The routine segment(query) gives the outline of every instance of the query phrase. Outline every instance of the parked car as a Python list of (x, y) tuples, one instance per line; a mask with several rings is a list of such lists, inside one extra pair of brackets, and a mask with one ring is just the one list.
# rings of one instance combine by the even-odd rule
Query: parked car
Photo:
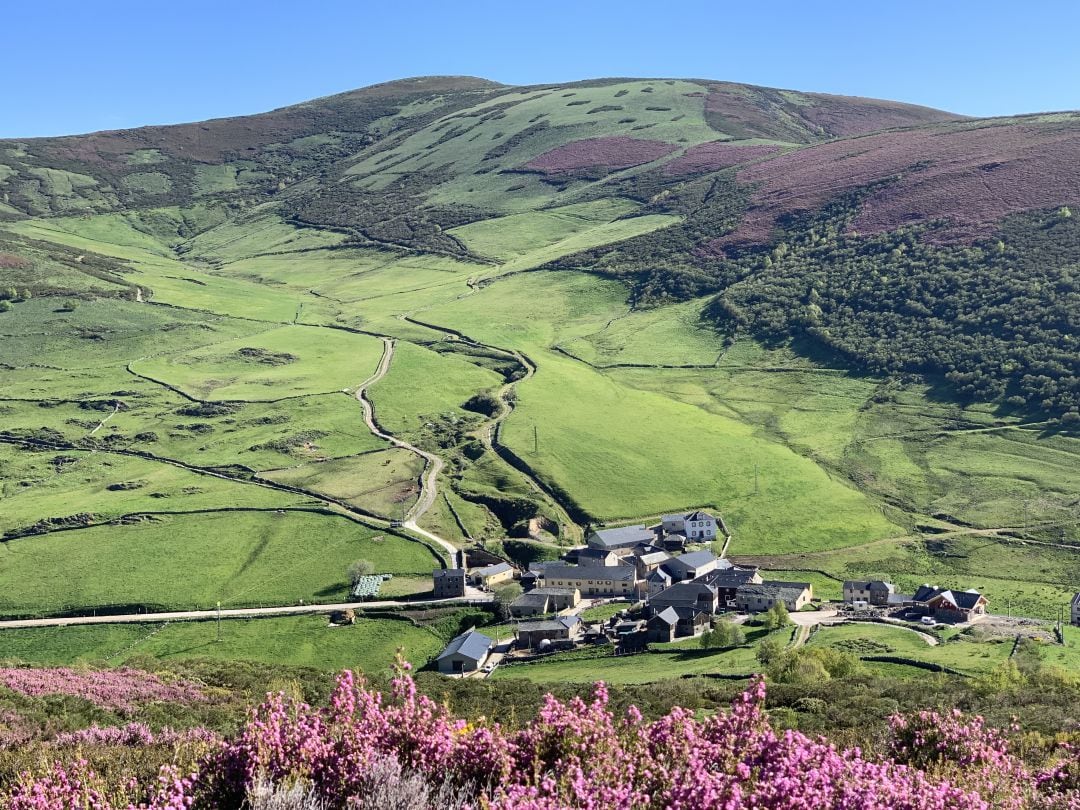
[(928, 626), (936, 626), (937, 622), (933, 617), (927, 616), (923, 616), (920, 621), (923, 625)]

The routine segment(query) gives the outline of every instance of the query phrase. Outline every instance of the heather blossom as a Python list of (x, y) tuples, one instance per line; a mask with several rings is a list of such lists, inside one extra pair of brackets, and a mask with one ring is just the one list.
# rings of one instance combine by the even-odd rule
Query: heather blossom
[[(38, 774), (25, 773), (10, 793), (12, 810), (63, 810), (92, 807), (102, 810), (168, 810), (269, 805), (267, 797), (300, 796), (307, 806), (338, 810), (365, 810), (385, 806), (448, 808), (474, 810), (826, 810), (1080, 810), (1080, 782), (1074, 749), (1063, 748), (1052, 766), (1035, 773), (1010, 751), (1008, 735), (987, 727), (981, 718), (929, 712), (893, 718), (889, 755), (877, 758), (796, 732), (774, 730), (765, 711), (765, 684), (756, 679), (728, 710), (701, 720), (679, 707), (655, 722), (645, 722), (635, 707), (618, 716), (610, 709), (605, 684), (597, 683), (591, 698), (562, 702), (548, 695), (534, 722), (514, 732), (479, 718), (469, 724), (421, 693), (403, 666), (384, 695), (345, 672), (339, 678), (327, 707), (316, 707), (279, 693), (269, 695), (236, 738), (211, 750), (195, 773), (182, 777), (175, 767), (164, 768), (155, 784), (111, 788), (81, 760)], [(81, 739), (127, 735), (136, 742), (156, 736), (139, 726), (116, 731), (88, 730)]]

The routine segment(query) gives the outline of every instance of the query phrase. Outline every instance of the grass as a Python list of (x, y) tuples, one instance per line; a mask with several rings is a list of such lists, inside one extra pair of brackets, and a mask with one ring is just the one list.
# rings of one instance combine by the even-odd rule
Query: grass
[(411, 663), (420, 667), (443, 648), (445, 642), (432, 632), (400, 619), (360, 618), (354, 626), (329, 627), (325, 616), (307, 616), (221, 621), (219, 642), (215, 621), (154, 624), (77, 626), (0, 631), (0, 659), (48, 665), (101, 662), (117, 665), (132, 657), (147, 656), (165, 660), (208, 658), (306, 666), (326, 670), (353, 668), (373, 673), (387, 671), (400, 647)]
[(602, 622), (615, 615), (627, 607), (626, 603), (618, 602), (611, 602), (597, 606), (587, 608), (579, 614), (584, 622)]
[(181, 353), (160, 354), (131, 363), (131, 368), (138, 374), (172, 385), (192, 397), (201, 400), (227, 400), (272, 401), (293, 397), (332, 392), (357, 385), (374, 373), (382, 353), (382, 342), (369, 336), (300, 326), (284, 326)]
[(867, 655), (888, 655), (935, 663), (972, 675), (988, 672), (1008, 658), (1014, 642), (1009, 638), (986, 642), (973, 641), (969, 635), (962, 634), (936, 646), (929, 645), (916, 633), (906, 629), (877, 624), (844, 624), (846, 625), (822, 627), (812, 638), (808, 644), (832, 646), (860, 657)]
[(418, 482), (424, 468), (423, 460), (410, 451), (395, 448), (351, 457), (309, 463), (261, 474), (265, 478), (331, 496), (349, 503), (372, 513), (387, 517), (400, 517), (401, 513), (415, 502), (419, 492)]
[(449, 354), (442, 354), (414, 344), (399, 342), (395, 347), (393, 360), (386, 376), (369, 389), (379, 424), (392, 434), (415, 438), (433, 418), (446, 415), (473, 420), (483, 418), (474, 411), (465, 410), (460, 406), (479, 392), (492, 391), (500, 387), (503, 381), (499, 374)]
[(369, 529), (337, 515), (304, 512), (267, 510), (192, 514), (163, 514), (131, 525), (95, 527), (13, 540), (0, 547), (0, 613), (9, 615), (54, 614), (77, 608), (87, 611), (117, 605), (140, 606), (149, 610), (206, 610), (220, 601), (225, 608), (320, 602), (348, 601), (348, 565), (360, 557), (371, 561), (379, 573), (424, 575), (430, 590), (430, 570), (438, 565), (434, 556), (421, 544)]

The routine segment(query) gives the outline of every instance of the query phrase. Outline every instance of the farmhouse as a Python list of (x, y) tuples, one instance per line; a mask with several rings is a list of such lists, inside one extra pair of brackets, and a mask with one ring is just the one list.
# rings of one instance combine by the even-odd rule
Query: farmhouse
[(671, 558), (663, 564), (663, 569), (671, 576), (673, 581), (678, 582), (694, 580), (717, 569), (721, 564), (720, 559), (710, 551), (697, 551)]
[(672, 583), (671, 577), (662, 569), (658, 569), (645, 578), (646, 595), (649, 597), (656, 595), (670, 587)]
[(583, 628), (579, 617), (574, 616), (555, 619), (521, 623), (516, 630), (517, 646), (521, 648), (534, 649), (540, 647), (543, 642), (571, 641), (575, 640), (582, 634)]
[(975, 589), (964, 591), (952, 590), (924, 584), (914, 593), (913, 600), (917, 610), (942, 622), (959, 623), (976, 621), (985, 616), (988, 600)]
[(740, 612), (753, 613), (768, 611), (775, 603), (782, 602), (790, 613), (798, 611), (812, 599), (813, 593), (812, 585), (808, 583), (776, 581), (765, 581), (758, 584), (749, 584), (739, 587), (736, 591), (736, 607)]
[(466, 590), (466, 570), (458, 568), (438, 569), (433, 572), (434, 594), (435, 599), (450, 598), (457, 598), (465, 596)]
[(611, 566), (621, 564), (622, 558), (612, 550), (586, 547), (568, 553), (565, 558), (569, 562), (574, 562), (581, 566)]
[(671, 559), (670, 555), (663, 551), (651, 551), (634, 557), (633, 562), (637, 570), (639, 578), (645, 579), (651, 574)]
[(439, 672), (445, 674), (458, 674), (475, 671), (482, 666), (488, 655), (493, 642), (491, 638), (479, 632), (473, 629), (454, 638), (436, 659)]
[(662, 516), (661, 525), (665, 533), (678, 533), (682, 534), (691, 541), (705, 541), (717, 539), (717, 521), (715, 517), (703, 511), (696, 511), (688, 514), (675, 514)]
[(885, 606), (889, 604), (889, 596), (895, 593), (895, 586), (891, 583), (880, 581), (844, 581), (843, 586), (843, 599), (844, 603), (863, 602), (877, 606)]
[(579, 590), (583, 597), (636, 597), (636, 569), (629, 565), (605, 566), (574, 566), (548, 564), (541, 571), (545, 588), (566, 588)]
[(511, 615), (515, 617), (523, 617), (553, 613), (577, 606), (580, 601), (580, 593), (577, 589), (563, 588), (550, 588), (542, 587), (523, 594), (513, 601), (509, 607)]
[(504, 583), (512, 581), (514, 574), (514, 570), (513, 566), (506, 562), (501, 562), (496, 564), (487, 566), (472, 572), (472, 576), (473, 584), (481, 587), (492, 588)]
[(629, 553), (638, 544), (651, 544), (655, 538), (655, 533), (641, 524), (632, 526), (607, 529), (595, 531), (587, 538), (587, 545), (592, 548), (613, 551), (621, 550), (623, 554)]
[(761, 584), (762, 580), (757, 568), (749, 568), (732, 567), (724, 569), (718, 569), (707, 574), (699, 580), (716, 589), (720, 608), (736, 608), (736, 592), (740, 587), (751, 584)]
[(662, 643), (675, 641), (679, 615), (673, 607), (665, 607), (663, 610), (653, 615), (647, 622), (647, 629), (648, 641)]
[(1071, 604), (1071, 624), (1080, 627), (1080, 591), (1073, 598)]
[(715, 589), (701, 582), (682, 582), (675, 584), (649, 599), (649, 607), (652, 612), (661, 612), (665, 607), (682, 608), (693, 608), (698, 611), (711, 615), (717, 612), (718, 605), (717, 594)]

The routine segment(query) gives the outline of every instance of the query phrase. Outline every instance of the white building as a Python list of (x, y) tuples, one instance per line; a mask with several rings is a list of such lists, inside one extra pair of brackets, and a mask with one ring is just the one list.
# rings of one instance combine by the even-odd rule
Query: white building
[(662, 526), (665, 534), (682, 534), (691, 542), (710, 541), (716, 539), (718, 532), (718, 521), (714, 516), (702, 511), (696, 511), (686, 514), (674, 514), (662, 516)]

